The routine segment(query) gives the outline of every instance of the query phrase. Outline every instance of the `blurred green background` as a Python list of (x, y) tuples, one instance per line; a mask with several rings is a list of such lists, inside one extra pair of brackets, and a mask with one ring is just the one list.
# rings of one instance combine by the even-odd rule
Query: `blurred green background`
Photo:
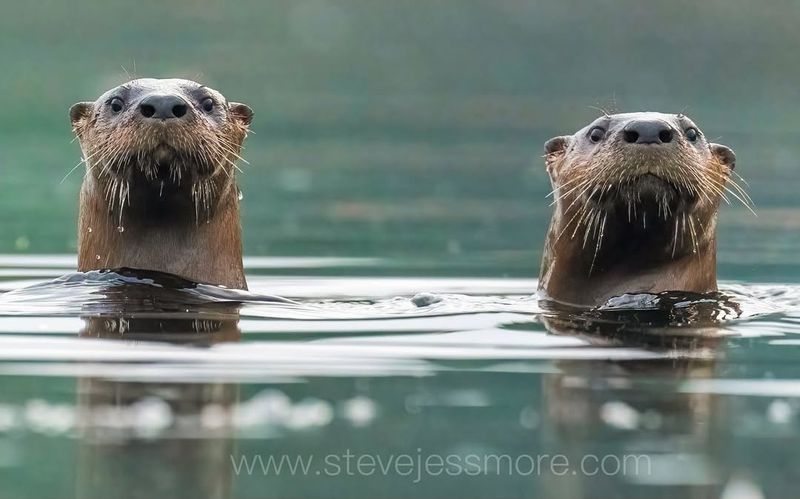
[(244, 155), (251, 163), (243, 168), (245, 250), (248, 255), (317, 255), (390, 257), (400, 273), (535, 275), (550, 208), (540, 146), (550, 136), (574, 131), (599, 114), (593, 105), (619, 111), (650, 110), (688, 113), (710, 136), (736, 149), (739, 172), (747, 178), (760, 215), (757, 219), (740, 207), (724, 207), (719, 260), (723, 278), (795, 280), (799, 274), (795, 249), (800, 246), (800, 213), (797, 208), (800, 81), (800, 5), (790, 0), (763, 2), (737, 0), (649, 2), (633, 1), (400, 0), (145, 1), (68, 1), (6, 2), (0, 22), (0, 253), (70, 253), (76, 249), (75, 219), (82, 168), (60, 182), (79, 159), (79, 148), (72, 140), (66, 110), (75, 101), (95, 99), (101, 92), (134, 76), (193, 78), (221, 90), (230, 99), (248, 103), (257, 113)]

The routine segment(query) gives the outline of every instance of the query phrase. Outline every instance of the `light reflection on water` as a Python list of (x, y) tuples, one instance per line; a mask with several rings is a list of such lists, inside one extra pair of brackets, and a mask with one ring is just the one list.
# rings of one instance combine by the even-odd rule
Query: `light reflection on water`
[[(349, 497), (440, 497), (493, 495), (543, 497), (674, 497), (719, 497), (746, 488), (781, 487), (800, 451), (787, 448), (779, 469), (760, 467), (757, 449), (774, 450), (774, 438), (797, 438), (800, 425), (800, 374), (797, 362), (800, 286), (724, 283), (724, 301), (688, 300), (684, 297), (632, 297), (591, 313), (542, 309), (534, 293), (537, 283), (531, 279), (347, 277), (251, 275), (249, 293), (195, 285), (164, 276), (100, 273), (59, 275), (68, 262), (62, 258), (0, 259), (9, 271), (0, 298), (0, 476), (22, 473), (45, 454), (60, 464), (45, 492), (55, 496), (66, 483), (74, 485), (77, 497), (139, 497), (155, 490), (169, 497), (322, 497), (332, 487)], [(348, 475), (236, 474), (230, 456), (279, 454), (323, 456), (347, 452), (387, 455), (565, 455), (575, 462), (585, 455), (647, 455), (652, 467), (646, 474), (508, 476), (487, 468), (478, 476), (430, 476), (416, 484), (401, 474), (360, 476)], [(338, 259), (258, 260), (258, 269), (380, 266), (376, 261)], [(27, 497), (24, 489), (13, 489), (12, 497)]]

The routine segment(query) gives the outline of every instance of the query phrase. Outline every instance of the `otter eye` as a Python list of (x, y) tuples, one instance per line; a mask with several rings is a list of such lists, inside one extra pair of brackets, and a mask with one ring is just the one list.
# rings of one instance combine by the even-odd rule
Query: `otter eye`
[(124, 107), (124, 103), (121, 98), (115, 97), (110, 100), (109, 105), (113, 112), (115, 113), (119, 113)]
[(595, 127), (590, 130), (589, 134), (589, 138), (593, 143), (597, 143), (601, 141), (605, 136), (606, 132), (603, 128), (599, 127)]
[(214, 100), (209, 97), (204, 99), (201, 102), (201, 108), (207, 113), (212, 111), (214, 107)]
[(685, 129), (685, 134), (687, 138), (690, 142), (694, 142), (698, 139), (699, 135), (699, 133), (697, 129), (692, 127)]

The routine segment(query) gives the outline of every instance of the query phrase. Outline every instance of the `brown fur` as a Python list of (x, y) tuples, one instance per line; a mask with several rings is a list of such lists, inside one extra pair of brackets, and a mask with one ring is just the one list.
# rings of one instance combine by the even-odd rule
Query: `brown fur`
[[(716, 290), (716, 221), (719, 204), (726, 194), (749, 203), (747, 195), (733, 182), (733, 189), (726, 186), (736, 158), (728, 147), (706, 142), (702, 135), (693, 143), (684, 136), (685, 130), (695, 125), (685, 117), (651, 112), (604, 116), (574, 135), (551, 139), (546, 146), (546, 161), (556, 205), (546, 239), (539, 283), (544, 298), (575, 305), (595, 306), (624, 293), (676, 291), (707, 292)], [(670, 123), (675, 139), (665, 144), (629, 144), (620, 137), (626, 124), (639, 119), (655, 119)], [(592, 143), (588, 135), (597, 125), (607, 131), (600, 143)]]
[[(74, 130), (81, 144), (87, 172), (81, 189), (78, 231), (78, 269), (82, 271), (128, 267), (171, 273), (193, 281), (243, 289), (247, 287), (243, 271), (239, 200), (235, 165), (252, 116), (250, 109), (241, 104), (229, 103), (217, 92), (189, 80), (133, 80), (109, 91), (93, 103), (77, 103), (70, 112)], [(180, 95), (190, 108), (184, 119), (145, 120), (135, 107), (142, 99), (153, 94)], [(110, 99), (123, 97), (126, 108), (116, 113), (108, 108)], [(216, 106), (208, 113), (201, 109), (202, 99), (212, 98)]]

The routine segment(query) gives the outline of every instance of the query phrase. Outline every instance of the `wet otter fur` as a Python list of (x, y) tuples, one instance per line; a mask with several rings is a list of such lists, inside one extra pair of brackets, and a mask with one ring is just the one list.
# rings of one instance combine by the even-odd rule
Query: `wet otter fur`
[(70, 116), (74, 132), (79, 140), (86, 171), (81, 189), (78, 230), (78, 269), (82, 271), (123, 268), (136, 268), (170, 273), (193, 281), (243, 289), (247, 288), (242, 263), (242, 249), (236, 162), (253, 116), (252, 110), (246, 105), (227, 101), (220, 92), (192, 81), (177, 79), (136, 79), (107, 91), (94, 102), (82, 102), (71, 106)]
[(750, 198), (730, 177), (735, 165), (735, 155), (729, 147), (708, 142), (697, 126), (686, 116), (650, 112), (604, 115), (571, 136), (554, 137), (545, 144), (547, 170), (552, 183), (555, 208), (547, 235), (540, 273), (539, 288), (542, 299), (582, 306), (600, 306), (610, 298), (627, 293), (657, 293), (667, 291), (711, 292), (716, 290), (716, 221), (720, 201), (730, 196), (750, 205)]

